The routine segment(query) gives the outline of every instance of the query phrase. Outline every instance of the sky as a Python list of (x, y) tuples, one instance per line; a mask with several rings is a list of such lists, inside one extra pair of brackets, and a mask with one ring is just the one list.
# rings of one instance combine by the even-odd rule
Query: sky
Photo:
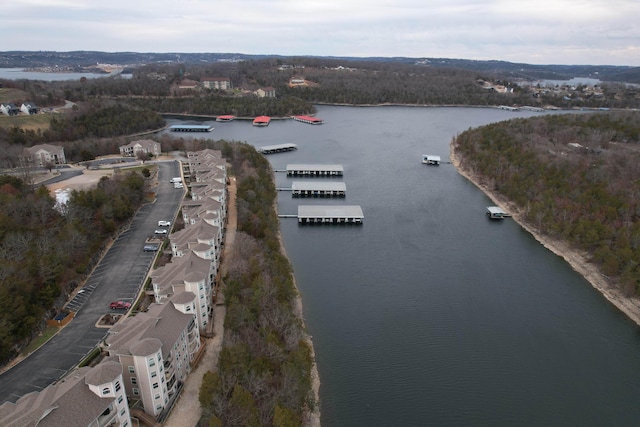
[(496, 60), (532, 64), (601, 65), (640, 66), (640, 0), (225, 0), (6, 0), (0, 13), (0, 26), (3, 30), (0, 51), (67, 51), (84, 50), (114, 52), (204, 52), (258, 54), (293, 56), (325, 56), (441, 58), (480, 60)]

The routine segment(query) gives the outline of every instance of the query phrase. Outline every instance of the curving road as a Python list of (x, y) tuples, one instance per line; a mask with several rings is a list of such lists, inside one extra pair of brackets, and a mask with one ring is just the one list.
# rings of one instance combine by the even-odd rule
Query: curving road
[(76, 317), (52, 339), (24, 360), (0, 376), (0, 403), (7, 401), (15, 402), (19, 397), (34, 391), (39, 391), (60, 379), (102, 341), (109, 329), (96, 327), (97, 322), (105, 313), (110, 312), (109, 303), (115, 300), (133, 301), (138, 294), (156, 253), (142, 251), (146, 237), (152, 236), (159, 220), (174, 220), (185, 192), (176, 190), (169, 181), (171, 177), (180, 176), (178, 161), (158, 162), (159, 179), (156, 202), (141, 207), (134, 218), (129, 229), (120, 234), (112, 246), (98, 264), (87, 280), (83, 288), (68, 305), (70, 309), (77, 312)]

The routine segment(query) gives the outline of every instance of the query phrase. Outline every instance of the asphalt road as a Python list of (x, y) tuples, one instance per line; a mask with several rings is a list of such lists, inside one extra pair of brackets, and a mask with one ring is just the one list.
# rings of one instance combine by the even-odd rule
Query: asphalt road
[[(169, 181), (173, 176), (179, 176), (179, 164), (175, 161), (157, 163), (159, 167), (157, 198), (154, 203), (144, 206), (138, 211), (129, 228), (119, 236), (89, 277), (81, 291), (68, 305), (69, 309), (77, 312), (76, 317), (51, 340), (24, 360), (0, 376), (0, 402), (8, 401), (15, 402), (19, 397), (34, 391), (39, 391), (58, 380), (74, 367), (105, 338), (109, 329), (96, 327), (98, 320), (106, 313), (113, 312), (109, 307), (110, 302), (118, 300), (135, 301), (156, 253), (143, 251), (145, 238), (152, 236), (159, 220), (169, 220), (173, 222), (184, 194), (183, 190), (176, 190)], [(123, 309), (114, 312), (125, 313)]]

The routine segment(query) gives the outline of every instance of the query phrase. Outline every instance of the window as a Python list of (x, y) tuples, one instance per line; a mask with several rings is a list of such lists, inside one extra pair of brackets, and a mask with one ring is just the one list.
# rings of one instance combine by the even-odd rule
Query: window
[(160, 394), (156, 394), (154, 397), (155, 401), (156, 400), (160, 399)]
[(115, 386), (115, 390), (116, 392), (120, 391), (121, 387), (120, 382), (118, 381), (116, 381)]
[(151, 367), (155, 366), (155, 359), (153, 358), (149, 358), (148, 361), (148, 365)]
[(120, 416), (124, 416), (124, 415), (126, 411), (124, 408), (120, 411)]
[(156, 389), (160, 386), (159, 385), (156, 381), (156, 383), (153, 383), (153, 388)]
[(137, 385), (137, 378), (135, 377), (131, 377), (131, 383), (135, 385), (136, 383)]
[(105, 395), (109, 394), (111, 392), (110, 388), (105, 388), (102, 390), (102, 394)]
[(122, 395), (120, 395), (118, 399), (118, 404), (121, 404), (122, 403), (124, 399)]
[(139, 394), (139, 389), (137, 388), (133, 388), (132, 391), (135, 396), (138, 396)]
[(135, 372), (135, 368), (133, 366), (129, 366), (128, 369), (129, 373), (134, 374)]
[(156, 371), (152, 371), (154, 372), (151, 372), (151, 378), (155, 378), (157, 376), (157, 372)]
[(185, 311), (190, 312), (191, 310), (191, 306), (190, 305), (186, 306), (186, 307)]

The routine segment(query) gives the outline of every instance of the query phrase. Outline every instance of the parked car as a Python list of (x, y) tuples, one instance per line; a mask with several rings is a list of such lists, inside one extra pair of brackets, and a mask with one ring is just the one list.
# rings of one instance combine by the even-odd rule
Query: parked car
[(128, 309), (131, 307), (131, 303), (130, 302), (122, 301), (115, 301), (110, 303), (110, 309), (114, 310), (119, 309)]
[(145, 244), (143, 248), (144, 251), (147, 252), (154, 252), (158, 250), (159, 249), (159, 245), (157, 244)]
[(168, 230), (166, 229), (157, 229), (153, 232), (156, 234), (168, 234)]
[(162, 220), (158, 221), (158, 226), (161, 227), (168, 227), (172, 224), (171, 223), (170, 221), (169, 221)]

